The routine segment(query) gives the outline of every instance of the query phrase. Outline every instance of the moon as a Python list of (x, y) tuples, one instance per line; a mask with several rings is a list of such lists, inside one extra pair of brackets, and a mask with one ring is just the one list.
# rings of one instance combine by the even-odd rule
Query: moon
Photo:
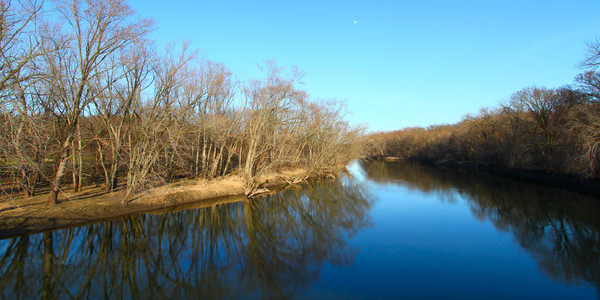
[(358, 21), (356, 20), (353, 21), (354, 24), (358, 24)]

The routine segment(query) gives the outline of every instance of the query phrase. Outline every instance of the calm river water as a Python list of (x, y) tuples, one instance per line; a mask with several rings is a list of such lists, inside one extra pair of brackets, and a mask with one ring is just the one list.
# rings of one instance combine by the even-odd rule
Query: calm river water
[(255, 298), (366, 299), (413, 298), (548, 299), (599, 299), (600, 291), (600, 201), (577, 193), (494, 177), (483, 173), (434, 167), (412, 162), (374, 162), (356, 162), (349, 167), (350, 172), (335, 179), (322, 179), (301, 187), (287, 189), (265, 198), (251, 200), (229, 199), (208, 207), (190, 206), (174, 211), (140, 214), (91, 225), (0, 240), (0, 296), (7, 299), (61, 298), (220, 299)]

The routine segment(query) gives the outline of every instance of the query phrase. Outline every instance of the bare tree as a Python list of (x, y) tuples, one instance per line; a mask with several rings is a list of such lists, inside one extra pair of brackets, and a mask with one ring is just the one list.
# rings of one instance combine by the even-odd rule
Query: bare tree
[(34, 195), (36, 182), (40, 173), (48, 140), (44, 127), (46, 119), (41, 113), (37, 85), (46, 76), (39, 66), (41, 55), (54, 53), (54, 48), (45, 46), (44, 26), (40, 26), (42, 13), (42, 2), (32, 1), (0, 1), (0, 112), (4, 117), (4, 138), (0, 145), (1, 150), (0, 159), (10, 166), (9, 173), (22, 179), (13, 181), (17, 183), (17, 189), (23, 188), (28, 195)]
[(291, 121), (285, 111), (291, 110), (306, 98), (306, 93), (296, 87), (304, 75), (295, 67), (290, 74), (282, 74), (282, 69), (278, 67), (274, 61), (266, 61), (262, 69), (265, 74), (265, 81), (251, 81), (245, 89), (245, 96), (249, 98), (249, 106), (245, 121), (247, 139), (246, 146), (245, 160), (242, 171), (247, 183), (246, 194), (250, 195), (257, 186), (255, 180), (258, 171), (263, 172), (270, 170), (274, 162), (271, 155), (273, 147), (282, 145), (274, 145), (272, 138), (278, 133), (279, 126)]
[[(99, 87), (106, 86), (102, 93), (93, 97), (94, 109), (102, 121), (103, 130), (97, 130), (99, 134), (96, 139), (97, 150), (100, 156), (101, 167), (105, 170), (105, 177), (107, 189), (112, 190), (118, 185), (118, 172), (124, 155), (123, 148), (134, 118), (135, 108), (141, 105), (141, 97), (151, 84), (151, 69), (155, 59), (155, 55), (149, 45), (142, 40), (122, 49), (118, 57), (113, 57), (115, 66), (108, 71), (103, 78), (98, 78), (99, 82), (95, 85)], [(104, 147), (109, 149), (108, 162), (104, 162)]]
[(29, 72), (23, 72), (31, 62), (43, 53), (42, 40), (40, 36), (37, 32), (36, 22), (40, 15), (42, 7), (41, 2), (35, 1), (12, 1), (0, 0), (0, 96), (6, 96), (5, 91), (13, 85), (22, 81), (26, 81), (32, 77), (39, 75), (29, 68)]
[(572, 127), (578, 135), (580, 139), (581, 147), (580, 159), (582, 163), (584, 174), (590, 177), (596, 176), (600, 170), (600, 106), (593, 104), (585, 104), (578, 106), (575, 110), (575, 114), (576, 118), (573, 122)]
[[(531, 87), (522, 90), (516, 93), (512, 96), (511, 105), (518, 110), (525, 111), (531, 116), (534, 131), (540, 132), (543, 138), (541, 147), (546, 150), (557, 142), (560, 118), (558, 113), (562, 105), (558, 94), (556, 90), (543, 88)], [(537, 132), (531, 132), (534, 137)]]
[(600, 68), (600, 39), (596, 39), (596, 40), (588, 43), (588, 45), (587, 49), (588, 53), (583, 61), (581, 61), (579, 65), (583, 68), (592, 71), (596, 71), (599, 66)]
[(136, 191), (148, 181), (156, 162), (168, 144), (168, 140), (165, 140), (165, 135), (171, 126), (181, 119), (185, 112), (197, 104), (197, 98), (190, 101), (183, 101), (182, 94), (187, 80), (191, 75), (190, 62), (196, 57), (196, 53), (191, 53), (185, 43), (180, 53), (174, 56), (172, 48), (167, 49), (166, 55), (158, 59), (154, 65), (152, 73), (153, 79), (152, 94), (146, 102), (139, 102), (135, 112), (136, 118), (130, 122), (135, 122), (135, 129), (128, 132), (127, 140), (129, 151), (129, 161), (127, 177), (127, 193), (123, 200), (126, 204), (132, 195)]
[(299, 86), (303, 75), (296, 67), (289, 72), (267, 60), (262, 68), (265, 75), (264, 79), (245, 82), (233, 81), (231, 71), (222, 64), (199, 58), (185, 43), (179, 52), (175, 47), (168, 48), (165, 54), (157, 54), (146, 37), (153, 24), (147, 20), (134, 20), (132, 11), (124, 0), (58, 0), (42, 15), (43, 2), (34, 0), (8, 1), (0, 0), (0, 130), (6, 134), (0, 136), (0, 176), (11, 179), (10, 186), (0, 186), (1, 190), (23, 190), (33, 196), (39, 177), (50, 183), (49, 204), (56, 204), (65, 174), (72, 170), (73, 191), (78, 191), (82, 186), (84, 176), (105, 180), (107, 189), (113, 190), (125, 176), (126, 190), (125, 203), (136, 192), (149, 184), (184, 176), (211, 178), (238, 170), (246, 178), (248, 195), (257, 187), (257, 177), (270, 171), (293, 167), (306, 167), (311, 172), (321, 172), (328, 165), (344, 161), (356, 149), (351, 147), (357, 131), (344, 122), (342, 108), (335, 102), (313, 103)]
[(576, 88), (579, 93), (588, 97), (587, 101), (595, 102), (600, 103), (600, 73), (593, 71), (587, 71), (578, 75), (576, 79), (576, 84), (577, 82)]
[(600, 74), (596, 71), (600, 65), (600, 40), (596, 40), (588, 44), (588, 55), (579, 65), (587, 70), (576, 78), (577, 86), (577, 91), (583, 99), (583, 104), (578, 105), (574, 111), (574, 116), (571, 125), (573, 130), (579, 138), (581, 145), (580, 161), (582, 162), (584, 169), (584, 174), (590, 177), (597, 176), (600, 170)]
[(56, 203), (62, 179), (65, 173), (71, 149), (71, 143), (75, 136), (79, 120), (83, 112), (93, 100), (93, 95), (102, 93), (109, 85), (91, 87), (90, 83), (99, 82), (98, 78), (103, 76), (115, 66), (109, 63), (109, 57), (116, 54), (121, 49), (144, 37), (151, 27), (151, 22), (146, 20), (132, 22), (133, 10), (122, 0), (96, 1), (66, 0), (57, 2), (57, 10), (68, 27), (62, 31), (66, 39), (67, 47), (56, 55), (48, 55), (46, 61), (49, 71), (53, 93), (51, 97), (54, 102), (55, 112), (62, 122), (64, 127), (64, 133), (59, 139), (59, 156), (57, 160), (57, 166), (48, 200), (49, 205)]

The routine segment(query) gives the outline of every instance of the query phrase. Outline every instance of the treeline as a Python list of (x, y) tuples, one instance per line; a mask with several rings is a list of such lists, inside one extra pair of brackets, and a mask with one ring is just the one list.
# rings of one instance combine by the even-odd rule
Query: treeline
[(59, 192), (68, 184), (75, 192), (87, 183), (100, 180), (110, 190), (126, 185), (126, 199), (142, 188), (184, 176), (211, 178), (231, 173), (242, 174), (247, 182), (247, 194), (257, 187), (256, 178), (262, 174), (283, 168), (303, 167), (310, 173), (319, 173), (334, 165), (343, 164), (357, 155), (360, 130), (350, 127), (344, 120), (344, 106), (334, 101), (313, 101), (300, 87), (303, 74), (296, 69), (286, 70), (267, 60), (262, 67), (264, 77), (259, 80), (238, 81), (227, 67), (199, 56), (185, 44), (159, 51), (148, 37), (153, 25), (151, 20), (140, 20), (123, 0), (96, 1), (68, 0), (54, 2), (52, 6), (33, 1), (1, 1), (0, 72), (0, 192), (3, 198), (23, 191), (32, 196), (43, 186), (50, 186), (49, 203), (56, 203)]
[(596, 71), (600, 63), (600, 40), (589, 45), (589, 56), (580, 64), (586, 71), (577, 77), (574, 84), (556, 89), (550, 89), (542, 87), (527, 87), (513, 94), (508, 102), (499, 107), (482, 109), (478, 115), (465, 117), (461, 122), (451, 125), (432, 126), (427, 128), (408, 128), (398, 131), (375, 133), (370, 136), (370, 156), (375, 157), (386, 157), (390, 156), (417, 159), (443, 163), (465, 163), (481, 165), (489, 167), (541, 172), (590, 178), (598, 178), (600, 174), (600, 73)]

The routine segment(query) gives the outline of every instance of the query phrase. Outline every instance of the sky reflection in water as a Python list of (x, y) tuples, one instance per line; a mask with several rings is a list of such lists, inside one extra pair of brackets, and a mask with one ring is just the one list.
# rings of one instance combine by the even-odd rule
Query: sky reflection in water
[(305, 186), (288, 189), (262, 199), (239, 201), (164, 213), (142, 214), (87, 226), (0, 240), (0, 292), (6, 298), (102, 298), (106, 296), (114, 298), (294, 298), (399, 298), (597, 298), (600, 287), (600, 211), (597, 200), (566, 191), (501, 179), (480, 173), (431, 167), (409, 162), (374, 162), (353, 163), (350, 172), (335, 179), (322, 179)]

